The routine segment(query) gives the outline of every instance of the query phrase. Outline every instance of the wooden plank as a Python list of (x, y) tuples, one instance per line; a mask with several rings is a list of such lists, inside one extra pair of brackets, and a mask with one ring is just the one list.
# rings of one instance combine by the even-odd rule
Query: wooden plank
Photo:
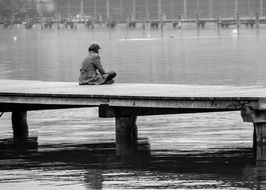
[(151, 97), (172, 98), (170, 97), (179, 98), (188, 98), (192, 99), (203, 98), (209, 99), (218, 98), (229, 98), (250, 99), (254, 98), (253, 100), (264, 97), (266, 99), (266, 89), (261, 87), (253, 87), (217, 86), (189, 85), (161, 84), (153, 84), (117, 83), (110, 85), (78, 85), (78, 83), (68, 82), (50, 82), (36, 81), (14, 80), (0, 80), (0, 94), (28, 94), (41, 95), (58, 96), (63, 95), (66, 97), (69, 95), (91, 96), (95, 97), (99, 96), (102, 97), (106, 96), (119, 97), (123, 96), (140, 97)]
[[(244, 106), (252, 107), (254, 109), (266, 109), (265, 97), (266, 95), (266, 89), (259, 87), (245, 87), (223, 86), (182, 85), (168, 84), (133, 84), (117, 83), (110, 85), (78, 85), (78, 83), (68, 82), (52, 82), (36, 81), (14, 80), (0, 80), (0, 107), (10, 104), (29, 105), (33, 105), (27, 107), (33, 109), (38, 107), (38, 105), (46, 105), (42, 108), (54, 109), (56, 104), (60, 108), (64, 108), (64, 106), (74, 107), (87, 106), (97, 106), (104, 105), (124, 107), (163, 108), (196, 109), (231, 110), (239, 110)], [(51, 108), (47, 106), (51, 104)]]
[[(222, 110), (223, 109), (216, 110), (218, 109), (192, 109), (172, 108), (156, 108), (136, 107), (112, 107), (104, 105), (101, 105), (99, 108), (99, 117), (120, 117), (139, 116), (156, 115), (160, 115), (179, 114), (196, 113), (211, 112), (224, 111), (228, 111), (228, 109)], [(234, 111), (236, 110), (232, 110), (230, 111)]]

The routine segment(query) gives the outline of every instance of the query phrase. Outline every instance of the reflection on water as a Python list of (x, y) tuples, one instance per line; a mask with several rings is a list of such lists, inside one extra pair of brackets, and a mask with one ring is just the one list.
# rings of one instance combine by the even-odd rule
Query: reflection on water
[(252, 149), (229, 149), (217, 150), (212, 153), (198, 153), (182, 152), (175, 154), (164, 150), (156, 151), (151, 151), (149, 147), (149, 143), (147, 139), (141, 139), (138, 149), (133, 157), (125, 159), (116, 157), (115, 148), (115, 143), (83, 144), (77, 144), (45, 145), (39, 147), (39, 151), (28, 151), (18, 154), (9, 154), (9, 150), (1, 151), (0, 162), (1, 163), (0, 170), (1, 175), (0, 180), (5, 187), (12, 184), (13, 189), (22, 189), (27, 187), (29, 181), (34, 181), (33, 185), (41, 189), (49, 189), (51, 186), (65, 189), (77, 188), (88, 189), (174, 189), (178, 188), (183, 189), (226, 189), (230, 187), (237, 189), (247, 188), (256, 189), (262, 189), (266, 187), (266, 162), (255, 162)]
[[(89, 189), (183, 189), (191, 188), (204, 189), (226, 189), (231, 188), (240, 189), (245, 188), (262, 189), (266, 182), (266, 162), (256, 162), (256, 157), (252, 149), (252, 127), (242, 121), (239, 112), (219, 113), (208, 113), (139, 117), (137, 123), (140, 137), (137, 149), (132, 157), (116, 157), (114, 140), (114, 119), (103, 119), (97, 117), (97, 109), (84, 108), (76, 109), (29, 112), (30, 136), (38, 135), (38, 147), (23, 152), (15, 150), (9, 138), (0, 144), (0, 187), (4, 189)], [(6, 113), (1, 120), (1, 135), (11, 137), (10, 114)]]
[[(0, 119), (0, 138), (5, 140), (0, 142), (0, 189), (142, 189), (266, 189), (266, 169), (265, 162), (256, 162), (256, 156), (251, 149), (252, 145), (253, 128), (250, 123), (243, 123), (239, 112), (190, 114), (138, 117), (139, 145), (133, 157), (119, 157), (115, 156), (114, 133), (114, 119), (106, 119), (98, 118), (97, 109), (93, 108), (75, 109), (40, 111), (33, 111), (28, 113), (28, 120), (30, 128), (30, 135), (34, 137), (38, 136), (38, 148), (24, 151), (18, 151), (11, 145), (9, 140), (12, 136), (11, 117), (9, 113), (5, 113)], [(25, 79), (55, 81), (77, 81), (80, 63), (86, 54), (89, 41), (99, 41), (102, 45), (102, 54), (103, 63), (107, 70), (114, 70), (118, 73), (117, 82), (196, 84), (221, 85), (255, 85), (266, 86), (265, 64), (266, 48), (265, 28), (263, 24), (259, 30), (241, 28), (238, 36), (231, 36), (231, 29), (220, 30), (219, 36), (214, 28), (208, 28), (198, 31), (188, 28), (184, 30), (175, 30), (167, 28), (163, 31), (153, 30), (126, 30), (122, 26), (112, 30), (89, 30), (81, 26), (76, 30), (61, 29), (41, 30), (37, 27), (30, 30), (15, 27), (12, 31), (0, 28), (0, 77), (7, 79)]]

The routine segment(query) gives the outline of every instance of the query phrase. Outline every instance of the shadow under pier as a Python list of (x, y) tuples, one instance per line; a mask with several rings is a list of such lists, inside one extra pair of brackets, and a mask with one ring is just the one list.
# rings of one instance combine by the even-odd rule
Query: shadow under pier
[[(88, 144), (63, 144), (45, 145), (39, 146), (37, 151), (18, 152), (11, 147), (6, 146), (6, 142), (0, 141), (0, 147), (5, 146), (6, 150), (0, 149), (0, 164), (0, 170), (7, 170), (20, 169), (28, 171), (40, 171), (34, 180), (47, 181), (51, 182), (55, 180), (76, 180), (84, 184), (87, 189), (103, 189), (105, 181), (119, 181), (123, 180), (123, 175), (127, 180), (131, 180), (125, 176), (126, 172), (131, 175), (141, 177), (148, 180), (156, 178), (158, 180), (162, 177), (170, 182), (174, 183), (176, 188), (220, 188), (219, 184), (209, 184), (208, 181), (219, 179), (221, 185), (227, 185), (231, 184), (232, 187), (259, 189), (266, 181), (266, 176), (264, 171), (266, 170), (265, 162), (257, 162), (254, 157), (256, 156), (251, 148), (228, 149), (212, 149), (201, 152), (197, 150), (186, 151), (170, 150), (157, 150), (151, 151), (148, 139), (139, 139), (133, 155), (131, 151), (129, 155), (117, 156), (115, 142)], [(189, 180), (205, 182), (206, 180), (206, 184), (197, 184), (195, 183), (183, 185), (177, 181), (189, 181)], [(26, 180), (33, 176), (24, 176)]]

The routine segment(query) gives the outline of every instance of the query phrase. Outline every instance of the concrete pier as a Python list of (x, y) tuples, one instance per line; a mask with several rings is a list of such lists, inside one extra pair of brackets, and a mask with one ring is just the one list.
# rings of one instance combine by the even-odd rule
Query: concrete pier
[(129, 117), (117, 117), (115, 118), (116, 124), (115, 122), (116, 141), (116, 154), (123, 157), (125, 156), (129, 156), (134, 155), (134, 152), (137, 148), (138, 135), (136, 122), (137, 118), (136, 116), (131, 116)]
[(254, 127), (253, 142), (253, 147), (256, 151), (256, 159), (259, 160), (266, 160), (266, 111), (264, 110), (255, 110), (251, 108), (247, 107), (244, 107), (241, 111), (242, 119), (243, 117), (244, 122), (252, 122)]
[(99, 107), (99, 117), (111, 117), (115, 118), (115, 129), (116, 135), (117, 155), (123, 156), (133, 154), (137, 144), (138, 136), (136, 121), (138, 116), (149, 115), (193, 113), (210, 112), (241, 111), (241, 115), (244, 121), (253, 123), (254, 129), (254, 147), (257, 153), (257, 160), (266, 160), (266, 88), (258, 87), (211, 86), (193, 85), (155, 84), (122, 84), (117, 83), (110, 85), (78, 85), (77, 83), (63, 82), (28, 81), (8, 80), (0, 80), (0, 112), (12, 112), (12, 122), (15, 140), (27, 140), (28, 136), (27, 112), (32, 110), (55, 109), (61, 109), (87, 107)]
[(12, 116), (11, 121), (12, 119), (13, 135), (14, 141), (27, 141), (29, 136), (27, 120), (27, 111), (23, 110), (15, 111), (16, 110), (12, 111)]
[(266, 122), (262, 122), (264, 123), (254, 123), (254, 133), (256, 146), (261, 146), (262, 144), (262, 146), (266, 145)]

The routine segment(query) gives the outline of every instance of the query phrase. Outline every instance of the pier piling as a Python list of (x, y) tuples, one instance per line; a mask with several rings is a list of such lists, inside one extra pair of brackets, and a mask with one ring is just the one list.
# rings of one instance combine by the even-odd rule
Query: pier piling
[(240, 24), (240, 18), (239, 13), (236, 13), (236, 21), (237, 27), (239, 30), (240, 27), (241, 22)]
[(53, 109), (62, 109), (88, 107), (99, 107), (99, 117), (115, 117), (116, 147), (117, 155), (124, 157), (135, 154), (137, 149), (138, 135), (136, 122), (137, 116), (171, 114), (215, 112), (232, 111), (240, 111), (244, 122), (252, 122), (254, 127), (254, 149), (257, 152), (256, 159), (266, 161), (266, 88), (213, 86), (192, 85), (152, 84), (121, 84), (117, 83), (111, 86), (80, 86), (77, 83), (33, 81), (5, 80), (0, 80), (0, 84), (4, 87), (0, 89), (0, 112), (12, 112), (12, 123), (14, 134), (14, 141), (20, 145), (28, 141), (29, 136), (27, 120), (27, 111)]
[(259, 16), (259, 15), (260, 14), (256, 13), (256, 18), (255, 22), (256, 24), (256, 28), (259, 28), (260, 21)]
[(116, 117), (115, 121), (116, 121), (115, 125), (116, 135), (116, 154), (119, 156), (126, 156), (133, 155), (137, 147), (137, 143), (138, 135), (136, 122), (137, 118), (136, 116), (131, 116), (127, 117)]
[(254, 135), (255, 139), (254, 139), (256, 147), (257, 146), (266, 146), (266, 120), (265, 122), (255, 123), (254, 124)]
[(197, 30), (199, 30), (200, 26), (200, 21), (199, 14), (196, 14), (196, 22)]
[(253, 142), (253, 147), (256, 151), (256, 159), (259, 160), (266, 160), (266, 116), (266, 111), (264, 110), (254, 110), (250, 108), (246, 107), (244, 107), (241, 111), (241, 115), (245, 123), (246, 122), (253, 122), (254, 127)]
[(221, 19), (219, 14), (216, 15), (217, 25), (217, 34), (220, 35), (220, 31)]
[(27, 140), (29, 136), (27, 120), (27, 111), (22, 110), (20, 111), (14, 111), (12, 112), (12, 116), (11, 121), (12, 119), (13, 135), (14, 141), (27, 141)]

